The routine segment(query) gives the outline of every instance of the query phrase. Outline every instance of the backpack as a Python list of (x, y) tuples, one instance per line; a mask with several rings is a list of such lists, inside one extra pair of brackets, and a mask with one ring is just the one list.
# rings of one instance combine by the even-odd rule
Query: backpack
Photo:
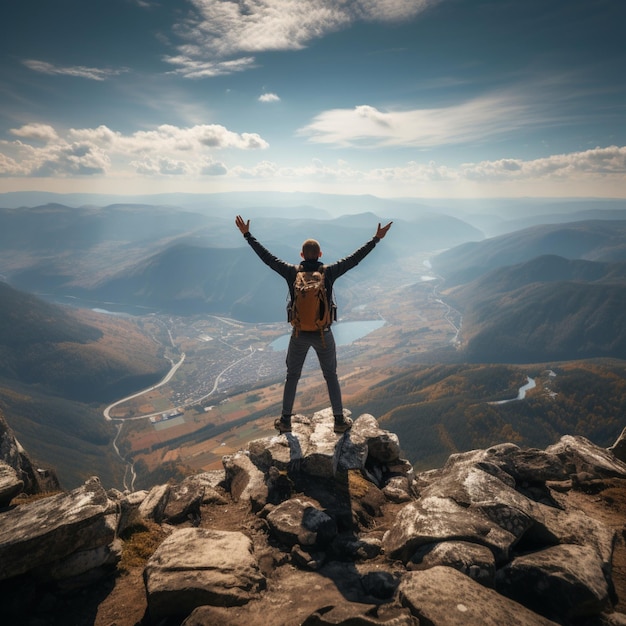
[(305, 271), (299, 266), (294, 283), (294, 297), (288, 308), (288, 318), (297, 333), (301, 331), (322, 331), (331, 325), (334, 320), (335, 305), (329, 305), (325, 284), (324, 271), (324, 266), (315, 271)]

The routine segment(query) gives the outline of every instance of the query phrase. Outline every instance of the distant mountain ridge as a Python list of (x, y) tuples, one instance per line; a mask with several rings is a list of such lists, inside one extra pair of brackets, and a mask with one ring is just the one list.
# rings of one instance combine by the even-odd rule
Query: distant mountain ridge
[[(54, 299), (68, 296), (92, 302), (111, 302), (126, 307), (139, 306), (176, 314), (217, 313), (255, 322), (284, 320), (285, 282), (260, 264), (234, 225), (234, 215), (217, 217), (161, 206), (119, 205), (75, 209), (55, 203), (32, 208), (0, 209), (0, 273), (15, 287)], [(252, 220), (252, 232), (270, 251), (288, 262), (299, 263), (300, 245), (305, 238), (313, 237), (321, 242), (325, 261), (330, 262), (348, 255), (370, 239), (382, 218), (371, 212), (348, 215), (329, 220), (322, 211), (310, 210), (303, 217), (290, 219), (262, 216)], [(482, 233), (460, 219), (446, 215), (424, 214), (415, 216), (411, 221), (396, 221), (392, 246), (382, 246), (377, 250), (375, 263), (367, 260), (369, 271), (376, 271), (386, 263), (395, 263), (425, 247), (445, 248), (467, 240), (482, 238)]]
[(496, 268), (525, 262), (542, 255), (555, 255), (570, 259), (583, 259), (595, 261), (626, 261), (626, 220), (593, 220), (587, 221), (537, 226), (478, 242), (465, 243), (441, 253), (431, 260), (433, 268), (444, 276), (447, 286), (464, 284)]

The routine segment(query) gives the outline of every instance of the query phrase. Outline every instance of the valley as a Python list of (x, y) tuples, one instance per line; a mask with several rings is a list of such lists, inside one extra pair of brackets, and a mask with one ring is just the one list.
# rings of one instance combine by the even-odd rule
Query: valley
[[(165, 464), (187, 466), (195, 470), (221, 468), (221, 456), (241, 448), (248, 440), (273, 433), (273, 419), (280, 411), (285, 350), (273, 350), (270, 344), (290, 331), (286, 322), (259, 324), (247, 323), (215, 315), (177, 316), (150, 315), (141, 319), (142, 328), (165, 347), (166, 355), (177, 368), (169, 380), (111, 404), (103, 410), (105, 415), (119, 427), (116, 442), (123, 460), (135, 463), (144, 474)], [(450, 322), (450, 309), (436, 292), (437, 280), (429, 274), (425, 255), (418, 255), (408, 264), (415, 269), (412, 274), (385, 272), (389, 280), (372, 279), (363, 290), (361, 303), (346, 309), (340, 303), (358, 299), (354, 284), (344, 292), (340, 281), (336, 287), (341, 317), (334, 327), (336, 337), (340, 338), (342, 323), (381, 319), (386, 323), (380, 328), (344, 345), (337, 339), (340, 378), (346, 407), (350, 408), (350, 399), (384, 380), (393, 369), (434, 350), (449, 350), (459, 330)], [(324, 380), (311, 350), (298, 390), (295, 410), (309, 414), (327, 406), (328, 401)]]

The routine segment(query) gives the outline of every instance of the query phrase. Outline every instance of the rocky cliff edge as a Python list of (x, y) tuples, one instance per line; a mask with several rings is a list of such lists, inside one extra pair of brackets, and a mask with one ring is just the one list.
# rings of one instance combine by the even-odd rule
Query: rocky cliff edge
[[(397, 435), (383, 429), (372, 415), (359, 415), (348, 434), (335, 435), (330, 409), (308, 416), (293, 417), (293, 432), (250, 442), (246, 449), (223, 458), (223, 471), (201, 473), (181, 481), (130, 494), (105, 489), (95, 477), (73, 491), (34, 500), (19, 494), (27, 485), (15, 464), (15, 454), (0, 459), (0, 593), (3, 615), (13, 624), (186, 625), (238, 625), (256, 623), (283, 625), (530, 625), (555, 624), (624, 626), (626, 585), (626, 433), (608, 450), (581, 437), (565, 436), (545, 450), (523, 449), (509, 443), (452, 455), (442, 468), (418, 474), (403, 457)], [(2, 450), (15, 450), (5, 427)]]

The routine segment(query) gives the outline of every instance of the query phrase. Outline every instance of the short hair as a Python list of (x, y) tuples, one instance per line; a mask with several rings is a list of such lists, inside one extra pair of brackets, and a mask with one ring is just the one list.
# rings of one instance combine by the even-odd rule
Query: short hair
[(303, 242), (302, 247), (302, 253), (305, 260), (316, 260), (319, 258), (321, 249), (319, 242), (313, 239), (308, 239)]

